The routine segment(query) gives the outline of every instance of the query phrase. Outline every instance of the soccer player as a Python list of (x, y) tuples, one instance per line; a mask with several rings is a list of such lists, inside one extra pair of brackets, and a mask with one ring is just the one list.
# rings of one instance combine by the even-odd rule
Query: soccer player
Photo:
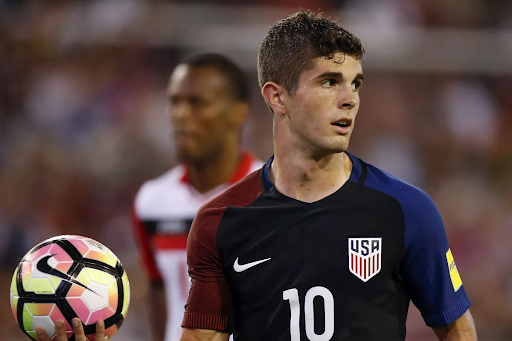
[(182, 341), (211, 340), (228, 340), (228, 334), (234, 332), (235, 340), (250, 341), (272, 340), (303, 341), (352, 340), (405, 340), (405, 323), (410, 299), (419, 308), (427, 325), (432, 327), (439, 340), (476, 340), (476, 334), (469, 310), (470, 304), (449, 248), (442, 220), (435, 205), (426, 193), (346, 152), (360, 103), (359, 91), (363, 83), (362, 63), (364, 51), (359, 39), (332, 21), (310, 12), (301, 11), (272, 26), (261, 44), (258, 54), (258, 75), (262, 94), (273, 115), (274, 155), (263, 167), (203, 206), (197, 214), (188, 238), (188, 263), (192, 284), (183, 321)]
[(133, 215), (136, 235), (145, 269), (150, 279), (149, 297), (151, 326), (155, 340), (179, 340), (181, 333), (181, 324), (190, 285), (186, 263), (186, 250), (187, 236), (194, 217), (200, 206), (252, 172), (260, 168), (264, 164), (250, 153), (242, 151), (240, 144), (242, 127), (247, 116), (249, 91), (246, 77), (240, 68), (223, 56), (215, 54), (201, 54), (179, 64), (172, 73), (167, 90), (170, 108), (169, 112), (177, 154), (181, 164), (158, 177), (143, 184), (135, 199)]

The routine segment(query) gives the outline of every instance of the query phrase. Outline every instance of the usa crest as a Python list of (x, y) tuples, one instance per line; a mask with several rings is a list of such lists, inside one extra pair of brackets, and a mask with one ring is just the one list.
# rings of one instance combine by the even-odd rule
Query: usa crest
[(349, 238), (348, 243), (349, 255), (349, 271), (364, 282), (366, 282), (380, 272), (381, 268), (382, 242), (382, 238)]

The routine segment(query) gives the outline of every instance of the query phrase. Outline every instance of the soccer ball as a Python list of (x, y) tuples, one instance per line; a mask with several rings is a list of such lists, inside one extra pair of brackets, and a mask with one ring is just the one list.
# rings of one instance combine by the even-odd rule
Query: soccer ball
[(84, 325), (84, 330), (88, 340), (94, 341), (96, 320), (102, 319), (105, 323), (105, 339), (109, 339), (117, 332), (124, 320), (129, 306), (130, 292), (128, 278), (121, 263), (114, 253), (97, 241), (86, 237), (70, 235), (64, 235), (48, 239), (31, 249), (20, 262), (13, 275), (10, 292), (11, 306), (16, 321), (23, 332), (33, 340), (37, 340), (35, 329), (38, 325), (43, 327), (51, 340), (55, 340), (55, 322), (60, 319), (65, 321), (68, 337), (74, 339), (70, 321), (75, 317), (79, 317)]

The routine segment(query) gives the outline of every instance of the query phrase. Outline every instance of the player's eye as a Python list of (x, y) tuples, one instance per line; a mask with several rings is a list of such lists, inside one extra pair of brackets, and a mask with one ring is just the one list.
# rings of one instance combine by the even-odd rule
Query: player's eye
[(327, 79), (322, 82), (321, 85), (325, 87), (331, 87), (337, 84), (337, 81), (336, 80), (331, 78), (332, 79)]
[(190, 105), (194, 107), (198, 107), (202, 105), (202, 103), (203, 103), (201, 99), (196, 97), (193, 97), (189, 99), (189, 101)]
[(362, 81), (358, 80), (352, 83), (352, 90), (355, 91), (359, 90), (359, 89), (362, 85)]
[(170, 107), (172, 107), (178, 105), (180, 102), (180, 98), (177, 96), (169, 96), (168, 99), (168, 103)]

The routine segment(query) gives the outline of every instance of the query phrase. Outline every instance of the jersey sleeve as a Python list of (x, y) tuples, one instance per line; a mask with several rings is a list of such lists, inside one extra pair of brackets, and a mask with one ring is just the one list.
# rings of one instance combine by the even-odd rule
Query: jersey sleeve
[(135, 205), (133, 205), (132, 210), (132, 220), (135, 238), (137, 243), (142, 264), (145, 271), (150, 280), (156, 282), (162, 282), (162, 277), (156, 263), (150, 238), (142, 221), (138, 215), (136, 209)]
[(465, 313), (470, 308), (470, 302), (463, 287), (462, 282), (449, 247), (443, 222), (439, 212), (431, 198), (424, 192), (415, 188), (407, 191), (408, 200), (402, 201), (405, 219), (405, 243), (404, 256), (401, 267), (401, 274), (404, 279), (407, 291), (413, 302), (421, 312), (426, 324), (431, 327), (437, 327), (449, 325)]
[(195, 218), (190, 231), (187, 244), (187, 261), (191, 282), (191, 286), (183, 320), (182, 327), (187, 328), (209, 329), (227, 333), (232, 333), (232, 318), (229, 317), (232, 312), (232, 299), (228, 284), (223, 271), (216, 241), (217, 231), (224, 209), (202, 207)]

